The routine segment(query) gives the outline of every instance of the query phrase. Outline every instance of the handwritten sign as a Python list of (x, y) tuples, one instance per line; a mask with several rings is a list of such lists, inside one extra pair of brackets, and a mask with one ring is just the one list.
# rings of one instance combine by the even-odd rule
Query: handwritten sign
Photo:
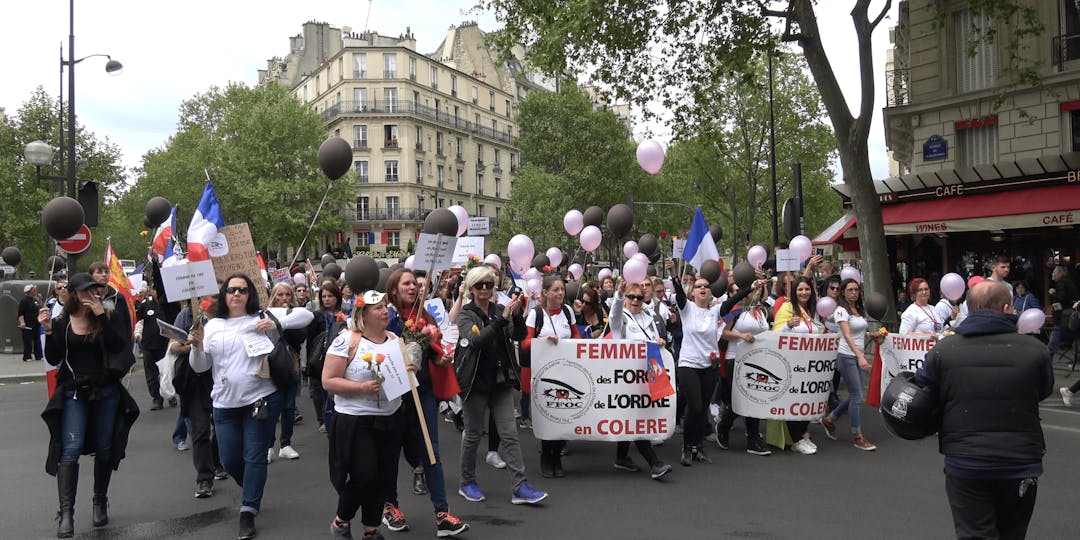
[(686, 239), (673, 239), (672, 252), (672, 259), (682, 259), (686, 244)]
[(777, 271), (781, 272), (786, 271), (799, 271), (801, 268), (801, 261), (798, 256), (793, 250), (787, 249), (776, 249), (776, 259)]
[(166, 301), (173, 302), (200, 296), (218, 294), (218, 287), (213, 264), (209, 261), (200, 261), (183, 264), (161, 267), (161, 274), (165, 289)]
[(267, 289), (261, 274), (257, 255), (248, 224), (242, 223), (223, 227), (218, 230), (228, 246), (223, 255), (215, 256), (214, 250), (210, 250), (214, 273), (218, 279), (224, 279), (231, 275), (238, 274), (244, 274), (254, 283), (258, 292), (261, 306), (267, 305), (269, 298)]
[(482, 258), (484, 251), (484, 237), (480, 236), (458, 237), (451, 263), (453, 267), (462, 267), (466, 264), (468, 255), (471, 255)]
[(458, 238), (454, 237), (422, 233), (416, 246), (414, 257), (414, 268), (424, 270), (430, 269), (434, 271), (444, 270), (451, 267), (455, 248)]

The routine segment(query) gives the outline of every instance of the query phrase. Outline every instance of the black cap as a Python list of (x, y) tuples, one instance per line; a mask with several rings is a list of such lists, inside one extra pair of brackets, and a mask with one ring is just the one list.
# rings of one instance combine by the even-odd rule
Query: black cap
[(95, 281), (89, 273), (84, 272), (80, 272), (73, 275), (68, 281), (69, 290), (82, 291), (94, 287), (102, 287), (102, 285)]

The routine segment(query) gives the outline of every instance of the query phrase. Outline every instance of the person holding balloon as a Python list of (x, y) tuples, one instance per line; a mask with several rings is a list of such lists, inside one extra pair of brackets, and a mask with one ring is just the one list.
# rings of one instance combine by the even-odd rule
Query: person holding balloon
[(837, 440), (835, 421), (846, 412), (850, 414), (850, 421), (854, 448), (871, 452), (877, 448), (861, 434), (860, 408), (865, 399), (864, 387), (868, 384), (871, 365), (864, 356), (863, 351), (868, 324), (864, 310), (860, 283), (853, 279), (847, 279), (840, 283), (842, 292), (842, 305), (836, 306), (831, 318), (836, 321), (842, 335), (836, 361), (836, 371), (840, 373), (848, 390), (848, 397), (837, 405), (821, 422), (827, 436), (833, 440)]
[[(914, 278), (909, 285), (909, 292), (915, 300), (901, 315), (899, 333), (934, 334), (940, 333), (948, 320), (957, 315), (959, 310), (943, 297), (936, 305), (930, 306), (931, 289), (929, 283), (923, 278)], [(942, 278), (942, 294), (958, 298), (963, 294), (965, 286), (962, 278), (956, 276), (959, 281), (959, 286), (946, 276)]]
[[(817, 310), (816, 293), (811, 279), (801, 275), (794, 283), (794, 296), (782, 305), (778, 312), (773, 325), (773, 331), (782, 332), (813, 334), (824, 333), (825, 329), (824, 325), (815, 313)], [(787, 421), (787, 427), (792, 439), (796, 441), (791, 449), (801, 454), (809, 455), (817, 453), (817, 446), (812, 442), (808, 429), (809, 421)]]

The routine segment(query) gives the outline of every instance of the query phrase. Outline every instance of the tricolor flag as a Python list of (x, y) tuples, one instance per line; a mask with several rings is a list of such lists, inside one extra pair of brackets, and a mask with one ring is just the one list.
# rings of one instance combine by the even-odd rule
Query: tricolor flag
[(262, 256), (261, 252), (257, 252), (257, 257), (261, 275), (263, 277), (264, 283), (270, 283), (266, 265)]
[(152, 243), (152, 248), (156, 255), (156, 259), (160, 264), (173, 259), (176, 227), (176, 216), (177, 206), (174, 205), (171, 210), (170, 215), (159, 225), (155, 231)]
[(651, 342), (647, 342), (647, 356), (648, 360), (647, 371), (648, 375), (647, 379), (649, 388), (650, 398), (653, 402), (659, 400), (674, 394), (675, 391), (672, 385), (670, 377), (666, 370), (663, 359), (661, 349), (657, 343)]
[(209, 260), (210, 256), (208, 249), (210, 244), (218, 233), (218, 229), (225, 226), (225, 224), (217, 197), (211, 182), (208, 181), (188, 229), (187, 237), (188, 247), (188, 258), (190, 262)]
[(130, 318), (130, 328), (134, 329), (136, 322), (135, 296), (132, 290), (132, 285), (121, 265), (118, 258), (109, 241), (107, 243), (105, 255), (105, 263), (108, 267), (109, 271), (108, 280), (108, 285), (114, 288), (126, 301)]
[(695, 212), (691, 228), (687, 236), (682, 259), (696, 268), (700, 268), (703, 263), (708, 260), (719, 260), (719, 254), (700, 207), (698, 207)]

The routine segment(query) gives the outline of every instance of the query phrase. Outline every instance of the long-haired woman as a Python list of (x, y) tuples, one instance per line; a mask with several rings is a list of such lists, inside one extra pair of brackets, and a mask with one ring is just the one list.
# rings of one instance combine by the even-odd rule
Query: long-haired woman
[(864, 388), (868, 382), (871, 365), (864, 356), (863, 351), (868, 324), (864, 314), (860, 283), (852, 279), (846, 279), (841, 282), (842, 302), (835, 310), (833, 318), (839, 326), (841, 337), (836, 363), (836, 369), (841, 375), (848, 390), (848, 397), (839, 403), (835, 409), (822, 419), (822, 425), (830, 439), (836, 440), (836, 430), (835, 421), (846, 412), (850, 413), (850, 421), (853, 438), (853, 445), (860, 450), (872, 451), (877, 447), (866, 440), (861, 433), (860, 408), (865, 399)]
[[(280, 446), (278, 457), (291, 460), (298, 459), (301, 455), (290, 445), (295, 423), (301, 419), (296, 402), (298, 386), (294, 386), (286, 389), (281, 389), (283, 394), (283, 403), (280, 420), (281, 429)], [(274, 285), (270, 293), (270, 307), (283, 308), (289, 311), (295, 309), (304, 309), (297, 306), (293, 283), (283, 282)], [(300, 351), (306, 338), (306, 329), (288, 329), (283, 331), (283, 336), (297, 361), (297, 368), (299, 368)], [(272, 440), (267, 459), (272, 460), (274, 440)]]
[[(801, 276), (792, 283), (792, 297), (781, 306), (774, 321), (773, 330), (779, 332), (785, 332), (811, 334), (819, 334), (825, 332), (825, 327), (816, 314), (816, 295), (812, 280), (806, 276)], [(807, 455), (817, 453), (817, 447), (811, 440), (808, 429), (809, 421), (788, 421), (787, 426), (792, 439), (796, 441), (792, 447), (794, 451)]]

